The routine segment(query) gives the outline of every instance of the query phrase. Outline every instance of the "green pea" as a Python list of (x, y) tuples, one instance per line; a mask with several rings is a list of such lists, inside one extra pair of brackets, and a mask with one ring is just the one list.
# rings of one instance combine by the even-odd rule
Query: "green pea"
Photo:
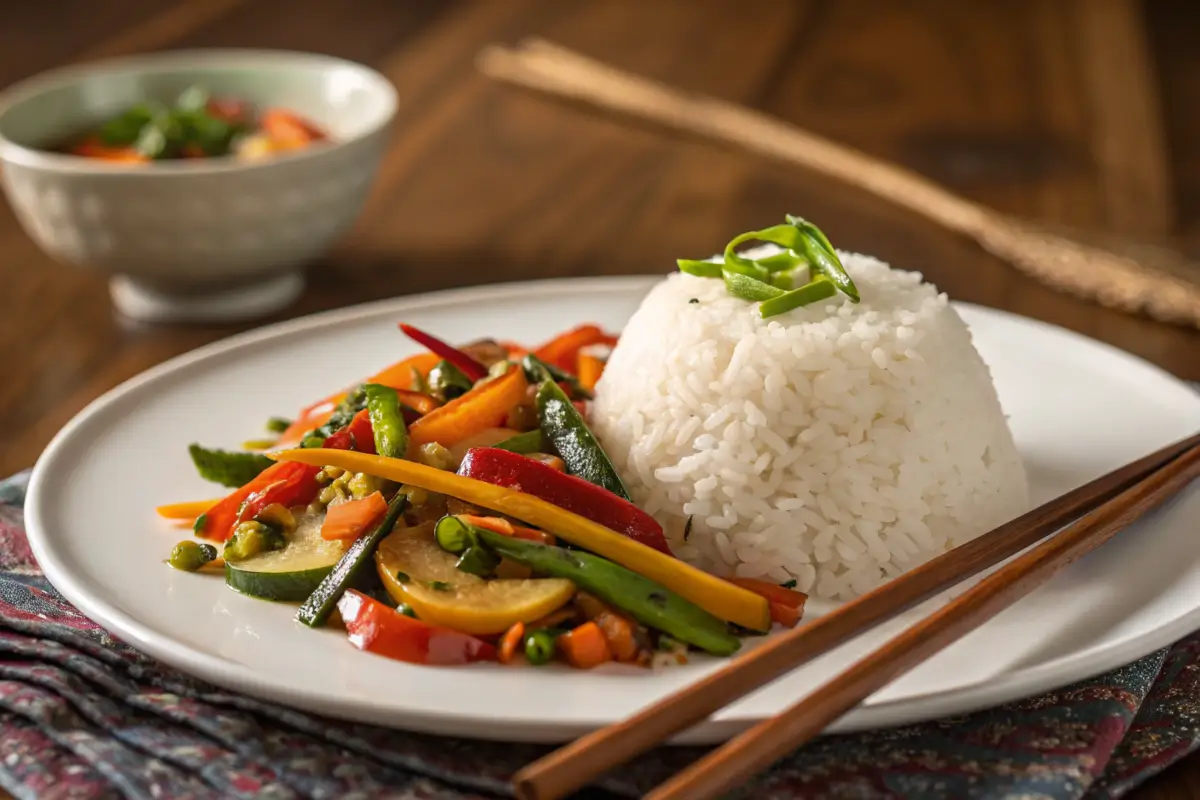
[(215, 559), (217, 555), (216, 548), (209, 544), (186, 540), (175, 545), (168, 560), (171, 567), (184, 571), (193, 572), (198, 570)]
[(531, 665), (543, 665), (548, 663), (554, 658), (556, 651), (556, 636), (550, 631), (546, 629), (538, 629), (528, 633), (525, 639), (524, 650), (526, 658)]

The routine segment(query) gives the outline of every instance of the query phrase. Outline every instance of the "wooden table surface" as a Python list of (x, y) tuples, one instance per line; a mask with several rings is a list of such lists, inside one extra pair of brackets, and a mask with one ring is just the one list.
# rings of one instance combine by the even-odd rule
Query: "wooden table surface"
[[(929, 175), (976, 200), (1030, 217), (1200, 241), (1200, 49), (1200, 4), (1098, 0), (939, 2), (740, 0), (613, 1), (313, 0), (40, 0), (6, 6), (0, 32), (0, 86), (58, 64), (111, 55), (194, 46), (254, 46), (319, 51), (369, 63), (395, 82), (403, 102), (393, 142), (364, 216), (329, 256), (312, 267), (304, 298), (280, 318), (377, 298), (471, 284), (560, 276), (667, 272), (677, 256), (714, 252), (734, 233), (774, 222), (789, 210), (818, 220), (834, 242), (924, 273), (952, 296), (1052, 322), (1124, 348), (1183, 377), (1200, 380), (1200, 333), (1122, 315), (1053, 292), (961, 240), (867, 196), (751, 156), (626, 125), (489, 83), (474, 70), (473, 55), (483, 44), (537, 34), (624, 68), (749, 105)], [(0, 474), (30, 466), (55, 431), (95, 396), (156, 363), (249, 325), (170, 328), (126, 325), (112, 317), (104, 277), (54, 264), (24, 235), (7, 206), (0, 206), (0, 357), (8, 376), (0, 385), (0, 428), (6, 431)], [(1200, 797), (1200, 755), (1153, 779), (1135, 794), (1140, 800)]]

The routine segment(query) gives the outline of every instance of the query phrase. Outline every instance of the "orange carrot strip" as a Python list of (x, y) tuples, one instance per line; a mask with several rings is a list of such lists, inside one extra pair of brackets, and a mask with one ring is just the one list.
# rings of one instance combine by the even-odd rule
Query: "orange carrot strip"
[(409, 431), (411, 445), (416, 446), (433, 442), (449, 447), (488, 428), (501, 427), (506, 420), (510, 410), (523, 401), (528, 384), (521, 368), (512, 368), (504, 376), (484, 384), (425, 415), (411, 425)]
[(769, 602), (769, 608), (772, 621), (792, 629), (801, 619), (803, 612), (803, 606), (796, 607), (788, 606), (781, 603)]
[(402, 360), (388, 367), (369, 378), (367, 382), (380, 384), (396, 389), (414, 390), (414, 370), (423, 376), (427, 376), (430, 370), (440, 362), (440, 357), (432, 353), (421, 353)]
[(757, 579), (733, 577), (725, 579), (729, 582), (763, 597), (772, 602), (794, 608), (803, 608), (808, 596), (805, 593), (783, 587), (771, 582)]
[(576, 368), (576, 359), (580, 349), (593, 344), (603, 343), (613, 339), (598, 326), (593, 324), (585, 324), (565, 332), (539, 347), (534, 352), (539, 359), (570, 372)]
[(605, 362), (596, 356), (581, 352), (578, 355), (576, 373), (581, 385), (589, 391), (593, 389), (601, 376), (605, 366)]
[(590, 669), (612, 660), (613, 655), (601, 628), (594, 622), (588, 622), (558, 637), (557, 644), (569, 663), (577, 668)]
[(343, 502), (329, 507), (321, 529), (322, 538), (328, 540), (352, 541), (357, 539), (387, 512), (387, 503), (380, 492), (377, 491), (362, 499)]
[(462, 514), (457, 517), (467, 523), (499, 534), (523, 540), (552, 545), (556, 543), (556, 538), (547, 532), (531, 528), (514, 525), (508, 520), (500, 517), (491, 517), (467, 514)]
[(194, 519), (208, 510), (221, 500), (219, 499), (199, 501), (188, 501), (162, 505), (156, 508), (158, 515), (164, 518), (174, 520), (187, 520)]
[(511, 626), (504, 634), (500, 641), (498, 649), (497, 657), (500, 662), (506, 664), (511, 662), (524, 637), (525, 631), (525, 627), (523, 623), (519, 621)]

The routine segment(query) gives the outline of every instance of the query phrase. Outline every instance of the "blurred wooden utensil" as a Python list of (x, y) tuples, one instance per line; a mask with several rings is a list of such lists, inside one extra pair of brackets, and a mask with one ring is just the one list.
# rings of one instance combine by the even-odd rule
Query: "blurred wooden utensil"
[(947, 228), (973, 238), (988, 251), (1051, 286), (1123, 311), (1144, 314), (1165, 322), (1200, 328), (1200, 266), (1173, 250), (1026, 221), (970, 201), (917, 174), (807, 132), (760, 112), (710, 97), (689, 94), (609, 66), (542, 40), (529, 38), (513, 49), (492, 45), (479, 53), (479, 69), (491, 78), (737, 146), (799, 166), (852, 185), (915, 212)]

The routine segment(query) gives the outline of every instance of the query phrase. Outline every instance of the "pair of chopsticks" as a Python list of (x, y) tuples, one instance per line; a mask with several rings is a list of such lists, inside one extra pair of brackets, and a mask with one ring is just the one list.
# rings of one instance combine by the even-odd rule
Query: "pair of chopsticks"
[(696, 724), (717, 711), (797, 667), (1036, 544), (927, 617), (920, 620), (785, 711), (730, 740), (650, 792), (650, 800), (704, 800), (737, 787), (792, 750), (812, 738), (859, 703), (1049, 580), (1054, 575), (1178, 492), (1200, 474), (1200, 432), (1086, 484), (924, 564), (831, 613), (774, 638), (698, 682), (675, 693), (622, 722), (583, 737), (528, 766), (513, 778), (515, 793), (523, 800), (553, 800), (584, 786), (594, 778)]

